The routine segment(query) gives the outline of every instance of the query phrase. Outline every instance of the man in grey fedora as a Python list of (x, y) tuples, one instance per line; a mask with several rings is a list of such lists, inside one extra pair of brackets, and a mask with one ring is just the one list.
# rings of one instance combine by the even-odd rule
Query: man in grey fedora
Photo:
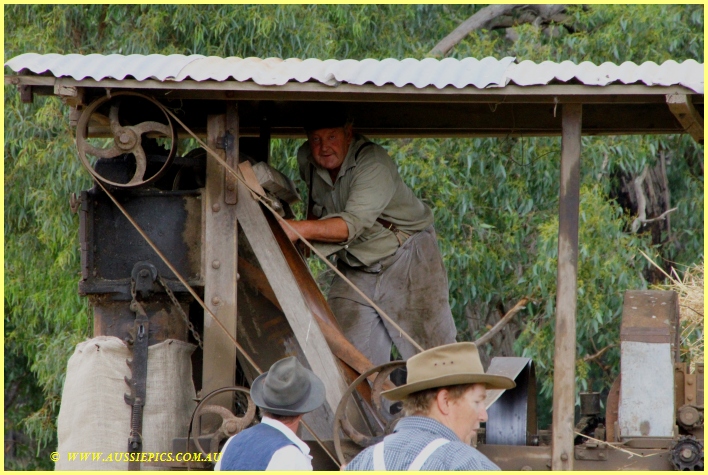
[(312, 458), (309, 454), (309, 448), (295, 433), (304, 414), (311, 412), (321, 406), (325, 399), (325, 388), (323, 382), (311, 371), (307, 369), (293, 356), (275, 362), (268, 371), (258, 376), (253, 382), (250, 393), (252, 400), (260, 410), (262, 418), (261, 423), (247, 429), (228, 439), (221, 452), (221, 456), (214, 470), (258, 471), (263, 470), (312, 470)]
[(383, 396), (393, 401), (402, 401), (406, 417), (400, 420), (392, 433), (381, 442), (364, 450), (346, 466), (345, 470), (424, 470), (428, 471), (473, 470), (500, 470), (497, 466), (469, 444), (482, 423), (488, 420), (485, 405), (486, 389), (509, 389), (515, 386), (514, 380), (501, 376), (485, 374), (476, 345), (464, 341), (429, 349), (410, 358), (407, 362), (407, 384), (384, 392)]

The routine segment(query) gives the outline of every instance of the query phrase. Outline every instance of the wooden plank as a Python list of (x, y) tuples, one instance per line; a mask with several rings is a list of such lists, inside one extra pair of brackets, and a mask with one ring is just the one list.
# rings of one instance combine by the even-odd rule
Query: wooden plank
[(683, 127), (686, 133), (690, 134), (696, 142), (703, 143), (704, 137), (704, 131), (703, 118), (696, 110), (691, 101), (690, 97), (682, 93), (677, 95), (667, 95), (666, 100), (670, 110), (678, 120)]
[(580, 188), (580, 158), (582, 115), (582, 104), (569, 104), (562, 107), (562, 127), (560, 189), (556, 315), (554, 366), (552, 464), (552, 470), (573, 470), (575, 387), (577, 281), (579, 204)]
[[(228, 147), (226, 151), (226, 161), (231, 168), (235, 169), (239, 161), (239, 127), (238, 104), (234, 102), (229, 102), (226, 106), (226, 131), (233, 141)], [(225, 185), (225, 203), (231, 205), (236, 204), (238, 199), (237, 190), (237, 178), (227, 171), (224, 175)]]
[[(202, 268), (205, 282), (204, 291), (204, 301), (233, 337), (235, 337), (237, 328), (237, 233), (236, 206), (225, 204), (224, 197), (225, 183), (223, 167), (211, 156), (207, 156), (206, 189), (204, 195), (204, 255)], [(207, 312), (204, 314), (204, 325), (203, 388), (202, 395), (219, 388), (234, 385), (236, 368), (236, 349), (233, 343)], [(208, 138), (208, 145), (224, 157), (224, 151), (216, 148), (217, 138), (224, 135), (226, 124), (226, 115), (210, 115), (207, 120)], [(232, 409), (232, 395), (227, 393), (214, 399), (214, 403)], [(211, 429), (209, 422), (201, 424), (207, 430)], [(236, 133), (235, 141), (239, 141)]]
[(249, 242), (256, 257), (274, 292), (312, 371), (322, 379), (326, 387), (326, 403), (329, 407), (329, 411), (332, 415), (348, 385), (339, 371), (337, 360), (331, 351), (318, 324), (314, 319), (295, 278), (278, 244), (258, 202), (254, 200), (245, 186), (239, 186), (237, 212), (240, 226)]

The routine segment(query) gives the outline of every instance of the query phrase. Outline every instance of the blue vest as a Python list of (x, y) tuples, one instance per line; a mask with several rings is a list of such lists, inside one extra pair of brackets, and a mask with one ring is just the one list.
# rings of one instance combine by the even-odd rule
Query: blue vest
[(231, 440), (221, 458), (221, 471), (265, 471), (276, 451), (288, 445), (295, 445), (286, 435), (271, 426), (260, 423), (239, 433)]

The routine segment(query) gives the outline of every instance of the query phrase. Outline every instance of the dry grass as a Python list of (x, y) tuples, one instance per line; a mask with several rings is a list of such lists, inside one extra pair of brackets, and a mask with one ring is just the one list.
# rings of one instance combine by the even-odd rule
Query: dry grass
[[(679, 297), (681, 329), (681, 348), (682, 360), (690, 363), (691, 371), (693, 371), (696, 363), (703, 363), (704, 359), (704, 265), (703, 262), (687, 268), (681, 277), (676, 270), (672, 268), (670, 276), (663, 271), (669, 282), (657, 287), (662, 290), (671, 290), (676, 291)], [(661, 270), (646, 254), (642, 253), (652, 264)]]

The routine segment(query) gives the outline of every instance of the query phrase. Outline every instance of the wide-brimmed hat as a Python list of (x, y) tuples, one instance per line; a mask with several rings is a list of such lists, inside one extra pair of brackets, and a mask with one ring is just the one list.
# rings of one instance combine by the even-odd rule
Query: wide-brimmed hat
[(396, 401), (405, 399), (411, 393), (427, 389), (464, 384), (480, 383), (486, 385), (488, 389), (510, 389), (516, 386), (514, 381), (509, 378), (502, 376), (486, 374), (483, 368), (476, 344), (468, 342), (462, 342), (445, 345), (430, 349), (413, 356), (406, 362), (407, 374), (407, 384), (381, 393), (388, 399)]
[(325, 387), (322, 381), (311, 371), (306, 368), (294, 357), (289, 357), (275, 362), (268, 371), (258, 376), (253, 382), (250, 392), (251, 397), (257, 407), (277, 415), (292, 416), (308, 413), (320, 407), (325, 402)]

